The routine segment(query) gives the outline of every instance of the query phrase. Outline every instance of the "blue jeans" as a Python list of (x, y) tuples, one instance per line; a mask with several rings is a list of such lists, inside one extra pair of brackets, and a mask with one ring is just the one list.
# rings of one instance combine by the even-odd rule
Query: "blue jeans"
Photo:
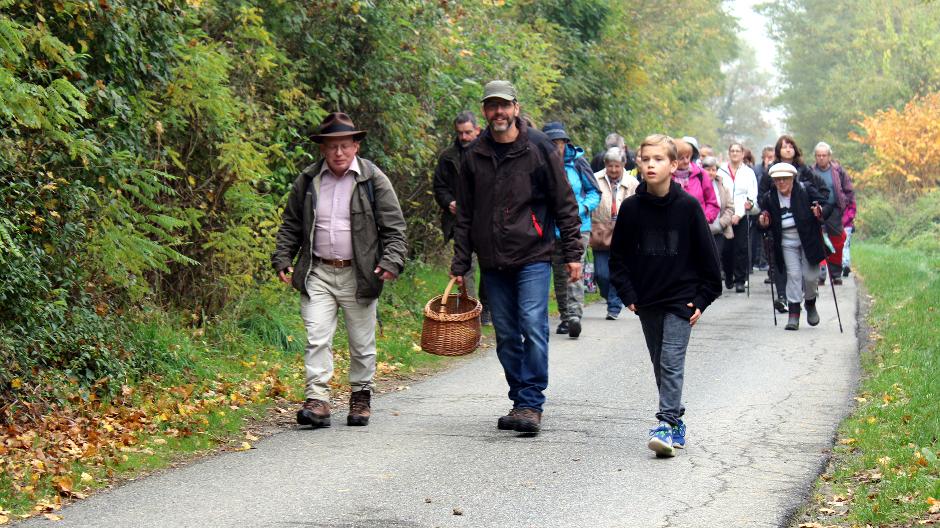
[(685, 356), (691, 333), (691, 327), (688, 320), (660, 310), (646, 309), (637, 311), (649, 351), (659, 394), (659, 411), (655, 414), (658, 420), (677, 425), (686, 410), (681, 402), (684, 374)]
[(530, 408), (541, 412), (545, 398), (543, 393), (548, 383), (548, 294), (552, 273), (551, 262), (533, 262), (518, 268), (506, 270), (483, 270), (484, 283), (497, 341), (497, 355), (504, 369), (505, 376), (509, 386), (509, 399), (513, 401), (513, 408)]
[(593, 250), (595, 261), (595, 279), (597, 283), (601, 294), (607, 301), (607, 314), (618, 316), (624, 306), (616, 292), (616, 289), (611, 287), (610, 282), (610, 272), (609, 267), (610, 251)]

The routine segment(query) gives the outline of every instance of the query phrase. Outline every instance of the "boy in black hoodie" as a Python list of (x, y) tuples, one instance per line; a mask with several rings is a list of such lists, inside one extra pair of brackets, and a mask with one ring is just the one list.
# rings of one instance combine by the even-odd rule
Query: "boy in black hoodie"
[(675, 456), (675, 448), (684, 448), (686, 427), (681, 418), (685, 410), (681, 402), (685, 355), (692, 329), (705, 309), (722, 293), (718, 256), (705, 218), (698, 201), (670, 179), (677, 166), (677, 150), (673, 139), (664, 135), (651, 135), (644, 140), (638, 158), (638, 173), (644, 177), (635, 194), (621, 204), (612, 239), (610, 261), (610, 280), (625, 305), (639, 316), (653, 365), (659, 396), (658, 426), (650, 431), (648, 446), (659, 456)]

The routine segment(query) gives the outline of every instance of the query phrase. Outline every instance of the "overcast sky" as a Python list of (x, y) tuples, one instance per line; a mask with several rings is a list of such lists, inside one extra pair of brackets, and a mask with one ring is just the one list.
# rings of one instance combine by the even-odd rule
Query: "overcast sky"
[[(776, 67), (776, 49), (774, 41), (769, 37), (765, 19), (752, 9), (756, 5), (764, 2), (767, 0), (727, 0), (731, 13), (739, 19), (743, 32), (742, 39), (755, 49), (758, 62), (768, 75), (769, 84), (773, 85), (778, 84), (772, 81), (778, 77), (778, 71)], [(783, 115), (779, 108), (773, 111), (765, 113), (765, 117), (769, 118), (774, 124), (778, 131), (782, 130)]]
[(743, 31), (742, 38), (756, 50), (759, 63), (772, 74), (776, 74), (775, 62), (776, 56), (775, 44), (768, 35), (765, 19), (753, 10), (753, 6), (761, 3), (765, 0), (729, 0), (731, 13), (739, 18)]

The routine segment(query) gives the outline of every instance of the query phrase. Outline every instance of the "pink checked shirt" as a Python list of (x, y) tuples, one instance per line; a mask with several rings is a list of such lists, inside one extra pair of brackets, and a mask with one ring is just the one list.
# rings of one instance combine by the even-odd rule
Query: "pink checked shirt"
[(314, 233), (314, 254), (319, 258), (334, 260), (351, 260), (353, 256), (351, 233), (350, 208), (352, 191), (355, 184), (355, 176), (361, 173), (358, 159), (354, 158), (352, 163), (343, 176), (336, 177), (325, 162), (320, 174), (321, 178), (320, 190), (317, 201), (316, 219)]

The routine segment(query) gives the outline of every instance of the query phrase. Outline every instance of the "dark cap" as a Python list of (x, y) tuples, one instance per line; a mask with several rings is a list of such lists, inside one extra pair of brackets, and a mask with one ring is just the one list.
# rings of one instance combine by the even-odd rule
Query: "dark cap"
[(562, 123), (557, 121), (553, 121), (545, 124), (542, 129), (542, 131), (549, 139), (554, 140), (562, 139), (568, 142), (572, 141), (566, 132)]
[(509, 101), (516, 101), (516, 91), (513, 85), (509, 81), (503, 80), (494, 80), (486, 84), (481, 102), (491, 98), (497, 98)]

